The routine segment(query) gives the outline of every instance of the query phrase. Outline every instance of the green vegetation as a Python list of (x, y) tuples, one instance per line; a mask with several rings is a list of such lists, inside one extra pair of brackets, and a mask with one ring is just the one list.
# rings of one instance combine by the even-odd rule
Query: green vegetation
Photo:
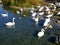
[(3, 4), (9, 6), (13, 6), (24, 7), (31, 7), (33, 5), (38, 5), (44, 3), (44, 0), (2, 0)]

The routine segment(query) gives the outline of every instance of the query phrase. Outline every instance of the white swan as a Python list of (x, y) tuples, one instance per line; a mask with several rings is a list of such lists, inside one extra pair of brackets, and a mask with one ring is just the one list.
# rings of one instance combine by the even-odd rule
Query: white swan
[(59, 15), (60, 15), (60, 11), (56, 14)]
[(34, 9), (35, 10), (32, 4), (32, 8), (30, 10), (31, 13), (34, 13)]
[(44, 8), (44, 6), (43, 6), (39, 8), (39, 11), (42, 11)]
[(39, 12), (38, 14), (39, 16), (44, 15), (44, 12)]
[(37, 37), (38, 35), (38, 39), (42, 37), (43, 35), (44, 37), (44, 34), (45, 30), (43, 29), (42, 28), (40, 32), (38, 32)]
[(14, 19), (16, 18), (13, 18), (13, 22), (9, 22), (4, 24), (7, 26), (11, 26), (15, 25)]
[(35, 11), (33, 14), (32, 12), (32, 17), (35, 17), (37, 13)]
[(47, 16), (45, 16), (49, 18), (53, 16), (53, 13), (52, 13)]
[(20, 11), (23, 12), (23, 8), (20, 8)]
[(18, 11), (15, 12), (18, 14), (20, 14), (20, 12)]
[(50, 11), (49, 7), (47, 6), (45, 6), (46, 10), (46, 11)]
[(43, 25), (44, 26), (48, 26), (50, 21), (50, 18), (49, 18), (47, 19), (46, 19)]
[(37, 24), (38, 24), (39, 18), (38, 17), (34, 19), (36, 23)]
[(6, 12), (5, 14), (0, 14), (4, 17), (8, 17), (8, 13)]

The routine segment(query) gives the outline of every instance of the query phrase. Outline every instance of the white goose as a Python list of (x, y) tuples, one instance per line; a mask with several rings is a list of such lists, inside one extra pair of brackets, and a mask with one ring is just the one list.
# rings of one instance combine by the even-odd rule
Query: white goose
[(6, 12), (5, 14), (0, 14), (4, 17), (8, 17), (8, 13)]
[(13, 22), (9, 22), (4, 24), (7, 26), (11, 26), (15, 25), (14, 19), (16, 18), (13, 18)]
[(44, 34), (45, 30), (43, 29), (42, 28), (40, 32), (38, 32), (37, 37), (38, 35), (38, 39), (42, 37), (43, 35), (44, 37)]

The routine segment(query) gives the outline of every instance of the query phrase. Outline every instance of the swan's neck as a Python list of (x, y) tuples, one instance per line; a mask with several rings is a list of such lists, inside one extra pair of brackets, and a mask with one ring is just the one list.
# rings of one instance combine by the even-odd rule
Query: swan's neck
[(15, 23), (14, 20), (13, 18), (13, 23)]

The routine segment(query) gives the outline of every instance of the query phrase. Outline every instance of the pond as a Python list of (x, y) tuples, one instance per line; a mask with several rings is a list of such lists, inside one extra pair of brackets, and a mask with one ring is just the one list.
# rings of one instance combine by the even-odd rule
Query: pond
[[(42, 27), (42, 25), (40, 24), (38, 25), (37, 26), (31, 18), (31, 16), (28, 16), (24, 17), (20, 15), (18, 15), (15, 13), (14, 13), (10, 10), (5, 12), (5, 10), (2, 4), (1, 6), (0, 4), (0, 45), (52, 45), (54, 44), (48, 41), (50, 40), (48, 40), (52, 34), (53, 36), (55, 32), (56, 34), (57, 32), (60, 33), (60, 28), (58, 28), (59, 26), (54, 22), (54, 18), (52, 21), (52, 25), (55, 27), (52, 29), (47, 29), (45, 32), (45, 34), (42, 38), (38, 39), (36, 35), (37, 35), (37, 34), (40, 30)], [(5, 23), (10, 22), (12, 22), (12, 18), (15, 17), (15, 26), (10, 28), (8, 28), (5, 24)], [(1, 15), (2, 13), (6, 13), (7, 12), (8, 13), (8, 17), (4, 17)], [(19, 19), (20, 18), (22, 19)], [(41, 22), (42, 24), (42, 21)]]

